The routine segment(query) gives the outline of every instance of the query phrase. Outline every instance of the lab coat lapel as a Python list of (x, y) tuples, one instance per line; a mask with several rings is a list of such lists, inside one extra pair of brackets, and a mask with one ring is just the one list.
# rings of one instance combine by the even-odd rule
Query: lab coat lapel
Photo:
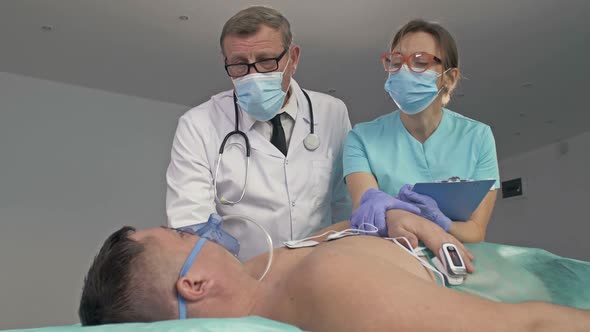
[(264, 154), (283, 159), (285, 157), (271, 142), (267, 140), (259, 133), (256, 130), (252, 129), (247, 132), (247, 134), (251, 143), (251, 149), (259, 152)]
[(260, 133), (255, 130), (253, 125), (255, 120), (248, 115), (239, 108), (240, 125), (240, 129), (247, 135), (250, 142), (251, 150), (275, 157), (284, 158), (282, 154), (270, 141), (265, 139)]
[(294, 95), (296, 96), (297, 104), (297, 114), (288, 150), (288, 155), (292, 155), (298, 151), (296, 150), (303, 148), (303, 142), (306, 137), (310, 132), (310, 127), (309, 106), (307, 100), (303, 94), (301, 89), (293, 80), (292, 84), (294, 87)]
[[(260, 133), (255, 130), (251, 123), (245, 123), (249, 120), (245, 118), (245, 121), (240, 121), (241, 125), (243, 122), (244, 126), (241, 128), (250, 128), (244, 131), (250, 141), (250, 148), (255, 151), (271, 156), (279, 158), (284, 158), (283, 154), (268, 140), (263, 137)], [(243, 119), (246, 115), (240, 110), (242, 114)]]

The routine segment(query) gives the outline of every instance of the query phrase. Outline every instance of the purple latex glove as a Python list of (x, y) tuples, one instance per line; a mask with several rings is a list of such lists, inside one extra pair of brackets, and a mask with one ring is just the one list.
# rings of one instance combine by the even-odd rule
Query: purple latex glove
[(386, 211), (393, 209), (400, 209), (419, 215), (421, 214), (419, 208), (410, 203), (407, 203), (395, 198), (388, 194), (377, 189), (371, 188), (364, 193), (359, 206), (353, 213), (350, 220), (351, 226), (354, 229), (371, 230), (371, 229), (362, 224), (370, 224), (375, 226), (379, 230), (378, 235), (382, 237), (387, 236)]
[(435, 200), (429, 196), (420, 194), (412, 191), (413, 185), (406, 184), (400, 189), (398, 197), (401, 201), (413, 204), (420, 209), (419, 215), (435, 223), (448, 232), (449, 229), (452, 222), (448, 217), (441, 212)]

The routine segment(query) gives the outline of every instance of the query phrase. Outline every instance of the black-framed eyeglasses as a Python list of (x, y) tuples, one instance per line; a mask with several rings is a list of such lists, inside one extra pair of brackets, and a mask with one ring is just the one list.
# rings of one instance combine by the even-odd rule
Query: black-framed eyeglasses
[(288, 50), (287, 47), (278, 57), (272, 58), (264, 59), (250, 63), (226, 64), (225, 67), (227, 73), (230, 77), (235, 78), (244, 76), (248, 74), (252, 66), (259, 73), (265, 73), (272, 72), (278, 69), (280, 60), (284, 57)]

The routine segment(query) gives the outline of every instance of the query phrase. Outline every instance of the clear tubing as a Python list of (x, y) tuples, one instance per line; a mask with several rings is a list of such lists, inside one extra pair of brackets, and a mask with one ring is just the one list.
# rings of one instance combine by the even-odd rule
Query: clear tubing
[(223, 222), (224, 221), (232, 219), (245, 220), (254, 224), (262, 230), (265, 235), (267, 242), (269, 246), (269, 255), (268, 262), (264, 271), (260, 278), (257, 280), (262, 281), (269, 271), (272, 264), (273, 258), (273, 252), (274, 248), (272, 239), (269, 233), (258, 223), (252, 219), (248, 217), (239, 215), (227, 215), (222, 217)]

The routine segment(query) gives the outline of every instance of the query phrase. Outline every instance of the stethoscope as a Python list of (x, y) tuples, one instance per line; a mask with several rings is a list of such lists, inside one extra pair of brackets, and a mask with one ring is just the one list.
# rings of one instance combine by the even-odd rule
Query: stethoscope
[[(251, 149), (248, 137), (244, 132), (239, 129), (239, 114), (237, 98), (234, 92), (233, 97), (235, 116), (235, 129), (227, 134), (223, 140), (220, 147), (218, 159), (214, 177), (214, 191), (216, 199), (223, 205), (233, 205), (239, 203), (244, 197), (248, 180), (250, 161)], [(217, 190), (217, 181), (219, 169), (221, 164), (225, 146), (229, 138), (234, 135), (239, 135), (244, 139), (246, 146), (246, 169), (245, 180), (240, 197), (237, 201), (232, 201), (228, 200), (223, 197), (219, 198)], [(320, 145), (320, 137), (314, 133), (314, 118), (313, 107), (309, 95), (302, 89), (301, 89), (308, 103), (310, 118), (310, 131), (303, 141), (305, 148), (309, 151), (315, 151)]]

